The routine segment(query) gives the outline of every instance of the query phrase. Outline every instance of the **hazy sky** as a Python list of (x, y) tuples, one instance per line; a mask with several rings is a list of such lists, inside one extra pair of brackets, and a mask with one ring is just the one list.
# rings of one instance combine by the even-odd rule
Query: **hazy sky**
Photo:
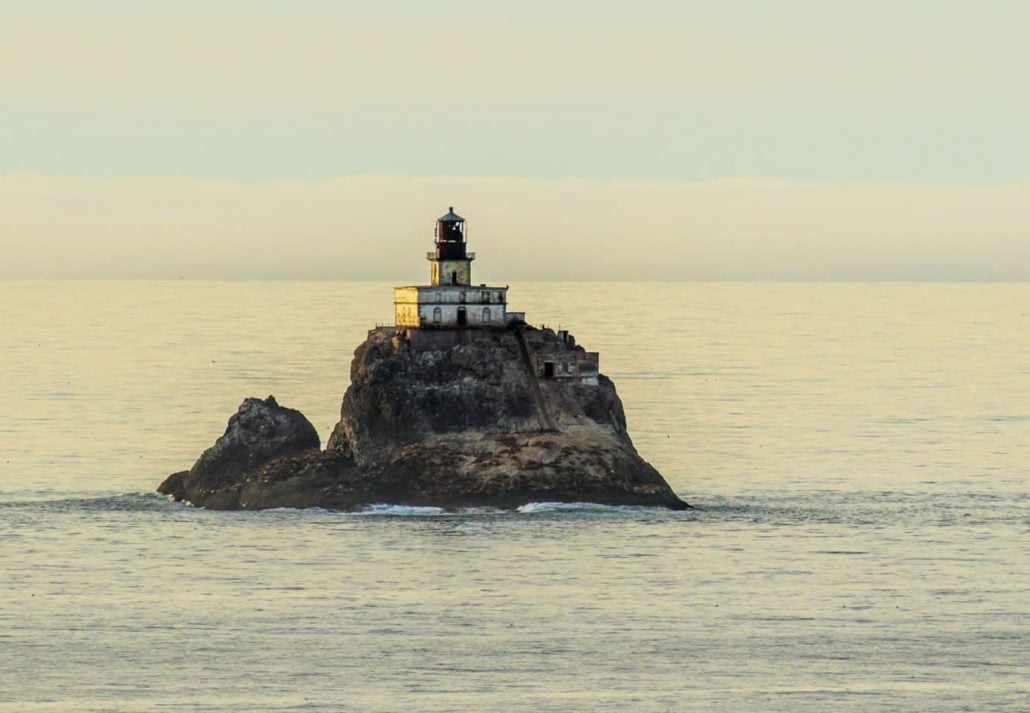
[[(708, 1), (567, 2), (240, 0), (114, 1), (0, 0), (0, 276), (391, 277), (425, 272), (421, 259), (435, 216), (453, 203), (471, 220), (481, 266), (497, 277), (718, 279), (1030, 279), (1030, 97), (1024, 76), (1030, 64), (1030, 3), (1016, 0)], [(594, 248), (618, 259), (581, 259)]]

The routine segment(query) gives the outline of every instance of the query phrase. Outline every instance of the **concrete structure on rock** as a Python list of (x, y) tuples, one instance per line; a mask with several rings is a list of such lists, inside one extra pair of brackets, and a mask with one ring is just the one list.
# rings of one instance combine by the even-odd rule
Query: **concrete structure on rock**
[(472, 285), (471, 264), (477, 255), (467, 250), (467, 233), (465, 219), (455, 213), (452, 206), (437, 222), (435, 234), (435, 249), (425, 255), (430, 263), (430, 285), (394, 287), (395, 327), (405, 329), (407, 338), (416, 348), (439, 349), (465, 342), (474, 337), (475, 330), (514, 330), (521, 344), (526, 370), (538, 379), (575, 382), (590, 385), (598, 385), (599, 355), (576, 346), (574, 338), (566, 331), (558, 331), (556, 340), (548, 342), (549, 346), (541, 350), (533, 349), (524, 337), (525, 313), (507, 311), (507, 286)]

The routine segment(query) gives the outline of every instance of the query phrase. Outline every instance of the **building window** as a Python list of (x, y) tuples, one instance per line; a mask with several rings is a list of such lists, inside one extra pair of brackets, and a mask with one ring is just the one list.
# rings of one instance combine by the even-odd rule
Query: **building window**
[(491, 322), (491, 309), (488, 307), (484, 307), (482, 313), (482, 319), (483, 323), (487, 323), (487, 324)]
[(433, 311), (433, 323), (440, 324), (442, 320), (442, 311), (440, 307), (435, 307)]

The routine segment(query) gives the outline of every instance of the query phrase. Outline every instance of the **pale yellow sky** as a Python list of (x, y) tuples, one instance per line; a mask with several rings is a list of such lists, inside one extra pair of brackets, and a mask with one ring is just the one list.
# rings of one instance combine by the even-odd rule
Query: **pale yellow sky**
[(0, 0), (0, 277), (140, 277), (420, 279), (434, 218), (453, 204), (470, 219), (479, 275), (493, 279), (1029, 279), (1030, 93), (1023, 88), (1030, 59), (1030, 4), (1024, 0), (796, 0), (577, 0), (494, 3), (451, 0)]
[(1030, 183), (975, 185), (925, 185), (879, 182), (807, 182), (761, 179), (670, 181), (359, 176), (332, 180), (220, 180), (150, 177), (103, 179), (21, 174), (0, 176), (0, 278), (54, 278), (373, 279), (407, 283), (426, 279), (425, 251), (430, 249), (435, 218), (452, 205), (469, 220), (470, 248), (478, 253), (474, 277), (495, 282), (541, 279), (720, 280), (1030, 280)]
[(1023, 90), (1030, 53), (1030, 5), (1024, 0), (801, 0), (786, 2), (767, 0), (521, 0), (515, 4), (457, 0), (112, 0), (1, 0), (0, 22), (0, 173), (36, 172), (79, 175), (180, 175), (211, 178), (325, 178), (366, 174), (616, 178), (688, 180), (758, 176), (803, 180), (871, 180), (962, 183), (1030, 180), (1030, 93)]

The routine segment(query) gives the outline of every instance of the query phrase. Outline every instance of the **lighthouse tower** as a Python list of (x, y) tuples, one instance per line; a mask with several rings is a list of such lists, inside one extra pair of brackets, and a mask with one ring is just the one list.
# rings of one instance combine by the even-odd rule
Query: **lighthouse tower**
[(395, 326), (424, 329), (474, 329), (503, 328), (512, 320), (525, 318), (523, 313), (507, 313), (507, 286), (473, 285), (471, 281), (471, 264), (476, 254), (467, 251), (467, 233), (465, 220), (451, 209), (437, 220), (435, 234), (435, 249), (425, 255), (430, 263), (430, 285), (395, 287)]
[(438, 219), (435, 236), (435, 250), (426, 254), (431, 264), (431, 286), (450, 285), (462, 285), (467, 286), (471, 284), (471, 263), (475, 258), (475, 254), (466, 251), (465, 219), (454, 213), (454, 209), (450, 206), (448, 213)]

